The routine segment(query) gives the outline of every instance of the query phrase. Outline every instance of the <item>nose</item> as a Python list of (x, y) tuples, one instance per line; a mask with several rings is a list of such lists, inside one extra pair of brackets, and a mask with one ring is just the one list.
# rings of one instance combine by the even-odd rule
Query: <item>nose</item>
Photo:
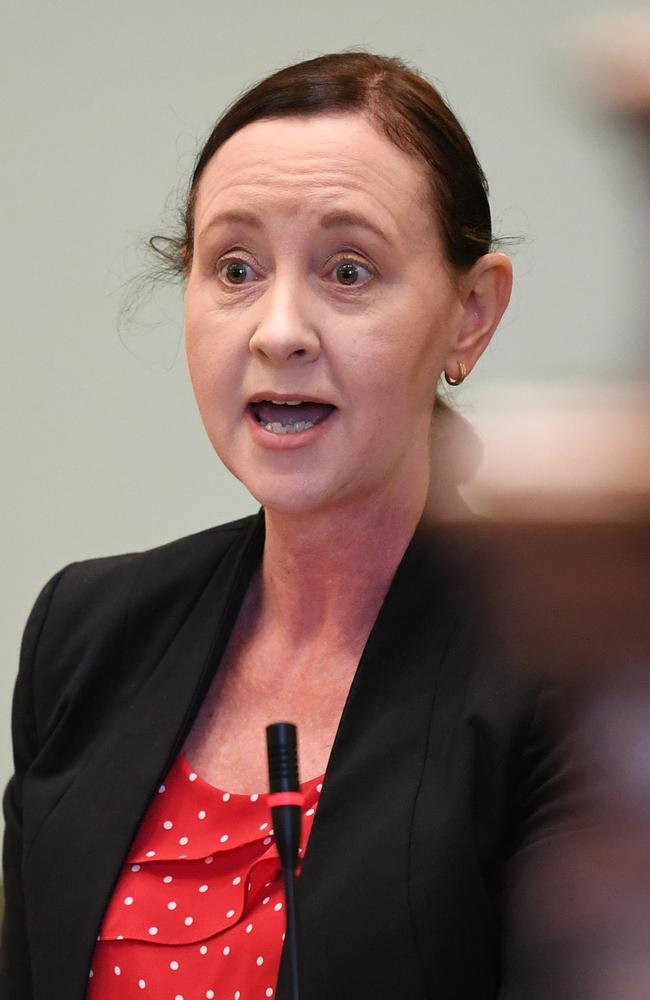
[(249, 344), (250, 351), (275, 365), (284, 365), (292, 359), (300, 359), (305, 362), (315, 360), (320, 352), (320, 338), (308, 315), (308, 291), (300, 288), (296, 279), (283, 279), (276, 277), (272, 284), (258, 302), (260, 310)]

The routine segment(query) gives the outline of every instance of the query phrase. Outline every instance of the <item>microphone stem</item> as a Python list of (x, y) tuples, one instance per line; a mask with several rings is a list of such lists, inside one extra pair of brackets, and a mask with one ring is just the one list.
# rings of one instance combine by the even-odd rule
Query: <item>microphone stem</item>
[(286, 912), (286, 936), (287, 954), (289, 966), (289, 983), (291, 1000), (299, 1000), (299, 984), (297, 954), (297, 918), (295, 888), (295, 875), (293, 870), (289, 868), (283, 868)]

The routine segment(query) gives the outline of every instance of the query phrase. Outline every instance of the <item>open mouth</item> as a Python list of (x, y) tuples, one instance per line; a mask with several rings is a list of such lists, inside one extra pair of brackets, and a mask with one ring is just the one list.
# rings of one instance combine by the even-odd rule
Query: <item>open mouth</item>
[(307, 430), (324, 421), (334, 411), (335, 407), (329, 404), (310, 402), (277, 402), (262, 400), (248, 404), (249, 408), (257, 422), (270, 432), (278, 434), (296, 434)]

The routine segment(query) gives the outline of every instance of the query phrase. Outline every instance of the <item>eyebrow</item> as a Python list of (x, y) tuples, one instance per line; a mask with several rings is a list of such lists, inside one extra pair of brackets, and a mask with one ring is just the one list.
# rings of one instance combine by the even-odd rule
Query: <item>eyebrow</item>
[[(321, 227), (325, 229), (331, 229), (347, 225), (351, 225), (366, 229), (373, 233), (385, 242), (393, 242), (385, 231), (362, 214), (349, 210), (336, 209), (323, 214), (318, 221)], [(226, 210), (218, 214), (201, 230), (199, 237), (203, 237), (213, 228), (227, 224), (243, 224), (258, 229), (263, 228), (263, 222), (255, 213), (245, 210)]]

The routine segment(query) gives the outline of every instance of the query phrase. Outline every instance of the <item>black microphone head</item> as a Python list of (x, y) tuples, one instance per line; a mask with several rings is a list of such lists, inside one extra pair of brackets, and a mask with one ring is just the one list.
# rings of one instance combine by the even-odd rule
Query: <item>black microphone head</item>
[(297, 730), (294, 724), (286, 722), (281, 722), (266, 726), (269, 775), (269, 786), (271, 792), (290, 791), (299, 791), (299, 787), (297, 752)]

